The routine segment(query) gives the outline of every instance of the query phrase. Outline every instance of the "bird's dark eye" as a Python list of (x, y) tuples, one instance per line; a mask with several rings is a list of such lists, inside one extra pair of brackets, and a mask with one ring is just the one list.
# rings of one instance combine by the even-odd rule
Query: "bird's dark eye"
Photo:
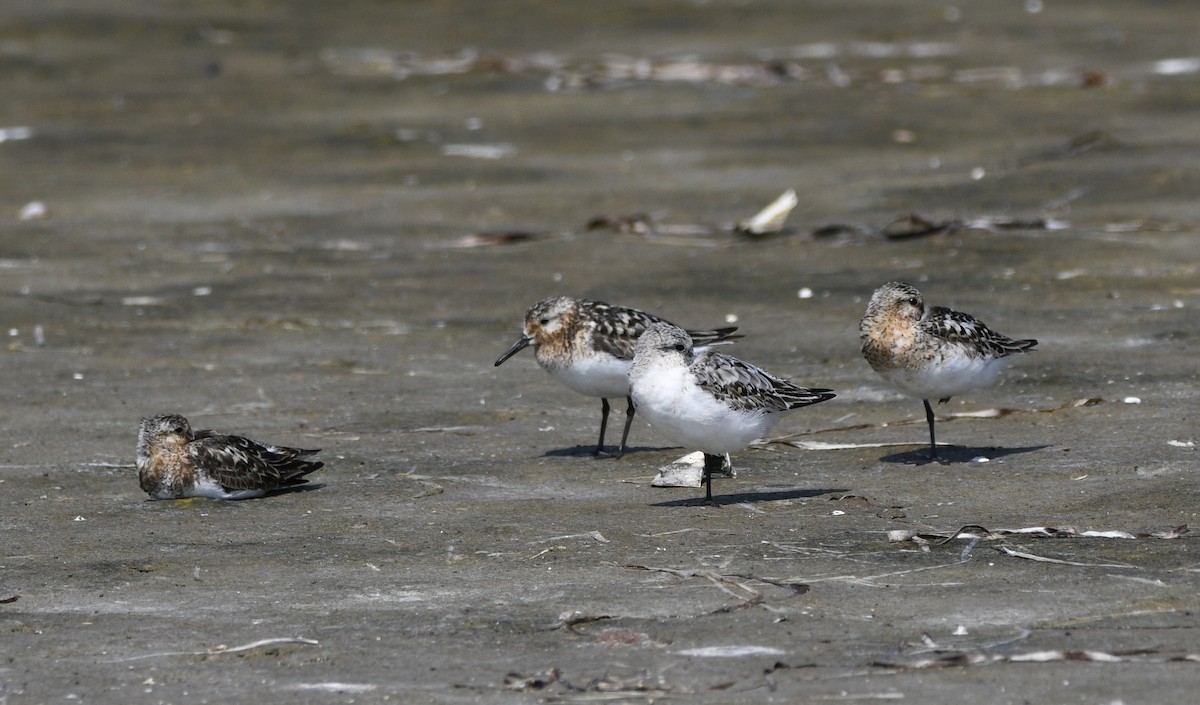
[(686, 346), (682, 343), (676, 343), (672, 348), (677, 352), (681, 352), (681, 353), (686, 351)]
[(911, 297), (906, 300), (908, 304), (914, 307), (919, 307), (920, 303), (919, 299), (915, 297)]
[(539, 320), (539, 324), (544, 326), (549, 324), (550, 320), (549, 318), (542, 318), (540, 319)]
[(177, 426), (172, 428), (172, 432), (178, 434), (184, 434), (185, 431), (183, 427), (179, 426)]

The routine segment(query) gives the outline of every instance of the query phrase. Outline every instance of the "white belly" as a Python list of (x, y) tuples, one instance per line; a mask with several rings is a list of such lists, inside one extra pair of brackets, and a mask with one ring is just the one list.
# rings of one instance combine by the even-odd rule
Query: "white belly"
[(591, 356), (575, 358), (569, 366), (547, 369), (552, 376), (567, 387), (585, 396), (607, 398), (621, 398), (629, 396), (628, 371), (631, 363), (606, 354), (596, 354)]
[(898, 368), (889, 371), (883, 376), (903, 393), (920, 399), (940, 399), (958, 396), (994, 383), (1001, 367), (1005, 364), (1003, 358), (980, 357), (963, 354), (947, 355), (939, 364), (918, 368)]
[(260, 497), (266, 494), (265, 490), (258, 489), (227, 491), (217, 483), (206, 478), (198, 478), (192, 489), (184, 491), (184, 496), (234, 500)]
[(778, 415), (733, 410), (689, 382), (687, 370), (680, 368), (657, 368), (640, 379), (632, 392), (637, 413), (666, 438), (689, 449), (716, 455), (741, 450), (768, 431), (778, 419)]

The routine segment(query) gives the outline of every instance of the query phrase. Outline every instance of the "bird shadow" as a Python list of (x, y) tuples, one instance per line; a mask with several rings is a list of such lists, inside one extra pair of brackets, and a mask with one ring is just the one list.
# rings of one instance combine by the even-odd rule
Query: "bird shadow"
[(756, 491), (717, 495), (715, 493), (710, 504), (704, 497), (693, 497), (656, 503), (649, 505), (655, 507), (671, 507), (718, 506), (748, 503), (756, 503), (816, 497), (828, 494), (849, 492), (848, 489), (826, 488), (816, 489), (794, 489), (774, 491)]
[(319, 490), (325, 488), (325, 483), (304, 480), (298, 483), (279, 487), (269, 491), (258, 497), (253, 497), (232, 501), (241, 502), (252, 502), (255, 500), (266, 500), (271, 498), (285, 495), (296, 494)]
[[(594, 444), (584, 446), (576, 446), (549, 450), (543, 453), (542, 457), (593, 457), (597, 459), (615, 459), (618, 447), (606, 445), (600, 454), (596, 456)], [(664, 450), (664, 448), (654, 447), (641, 447), (627, 446), (623, 458), (637, 452), (657, 451)]]
[(1050, 447), (1045, 445), (1006, 448), (990, 447), (938, 446), (938, 458), (930, 459), (928, 445), (923, 445), (918, 449), (884, 456), (880, 458), (881, 462), (898, 464), (919, 465), (934, 463), (945, 465), (970, 462), (977, 458), (983, 457), (993, 460), (1019, 454), (1034, 452)]
[(307, 481), (283, 487), (277, 488), (268, 492), (260, 498), (263, 499), (281, 495), (296, 493), (301, 493), (319, 490), (325, 488), (325, 483), (316, 482)]

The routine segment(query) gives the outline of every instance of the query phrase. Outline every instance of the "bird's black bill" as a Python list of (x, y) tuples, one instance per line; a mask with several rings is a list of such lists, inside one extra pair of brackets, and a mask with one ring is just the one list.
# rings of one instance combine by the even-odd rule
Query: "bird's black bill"
[(517, 341), (496, 360), (495, 366), (499, 366), (508, 359), (532, 343), (532, 339), (524, 335), (522, 335)]

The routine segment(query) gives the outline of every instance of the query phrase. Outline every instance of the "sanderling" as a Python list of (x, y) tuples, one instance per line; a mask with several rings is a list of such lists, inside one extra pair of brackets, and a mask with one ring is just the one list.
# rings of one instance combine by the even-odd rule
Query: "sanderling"
[(274, 490), (288, 488), (308, 482), (303, 476), (323, 467), (323, 462), (301, 460), (320, 451), (265, 445), (243, 437), (217, 434), (209, 430), (193, 431), (187, 419), (177, 414), (166, 414), (142, 419), (139, 431), (136, 460), (141, 488), (155, 499), (172, 499), (190, 497), (205, 497), (217, 499), (242, 499), (258, 497)]
[(863, 355), (874, 370), (903, 393), (923, 401), (930, 432), (930, 458), (937, 458), (933, 411), (928, 400), (935, 399), (943, 404), (953, 397), (994, 383), (1006, 356), (1031, 350), (1038, 342), (1032, 339), (1015, 340), (992, 331), (971, 315), (940, 307), (927, 308), (920, 292), (910, 284), (891, 281), (874, 292), (859, 327)]
[[(602, 414), (599, 438), (594, 456), (602, 455), (606, 428), (610, 407), (608, 399), (624, 397), (628, 400), (625, 424), (617, 458), (624, 454), (635, 407), (630, 394), (628, 372), (637, 339), (648, 326), (664, 319), (636, 309), (613, 306), (606, 303), (560, 296), (545, 299), (529, 308), (525, 316), (523, 333), (512, 346), (495, 361), (499, 365), (532, 343), (538, 364), (556, 379), (571, 389), (586, 396), (602, 398)], [(732, 335), (737, 327), (726, 327), (712, 330), (690, 332), (699, 345), (711, 344), (739, 337)]]
[(713, 351), (694, 351), (692, 339), (686, 331), (665, 321), (650, 325), (638, 340), (629, 374), (632, 399), (637, 409), (648, 422), (671, 441), (705, 454), (704, 480), (706, 487), (706, 502), (712, 503), (711, 485), (712, 473), (720, 469), (725, 453), (740, 450), (765, 434), (780, 418), (780, 412), (815, 404), (833, 398), (831, 390), (799, 387), (736, 358)]

